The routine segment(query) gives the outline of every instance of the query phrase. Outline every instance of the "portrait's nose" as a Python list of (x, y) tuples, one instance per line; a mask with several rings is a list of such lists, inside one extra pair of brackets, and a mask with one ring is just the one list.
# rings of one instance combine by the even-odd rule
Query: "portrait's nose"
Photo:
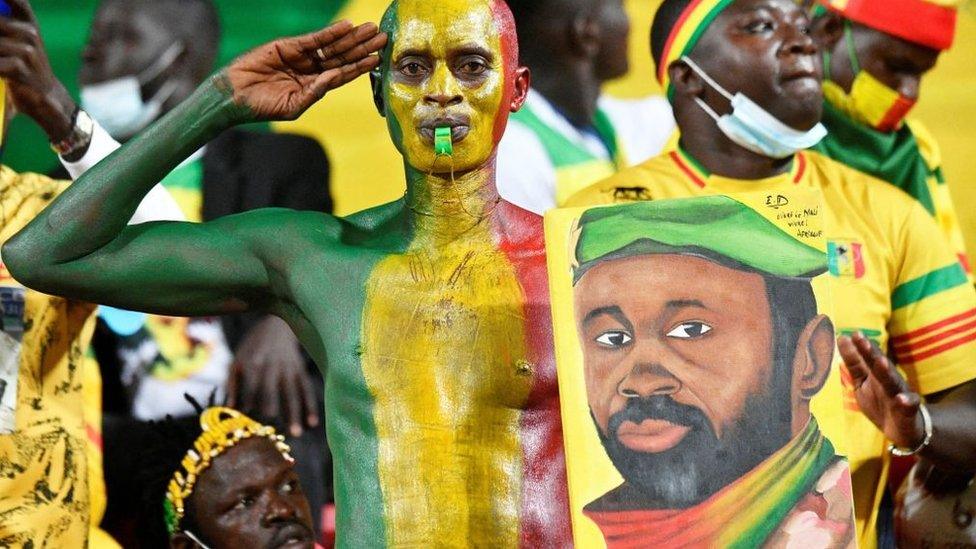
[(449, 69), (445, 64), (439, 64), (435, 69), (430, 82), (428, 90), (424, 98), (425, 102), (436, 104), (442, 108), (459, 104), (463, 101), (460, 91), (458, 83)]
[(646, 398), (658, 395), (670, 395), (679, 391), (682, 386), (680, 380), (676, 377), (665, 367), (657, 363), (642, 362), (635, 365), (625, 378), (621, 381), (617, 388), (618, 393), (626, 398)]

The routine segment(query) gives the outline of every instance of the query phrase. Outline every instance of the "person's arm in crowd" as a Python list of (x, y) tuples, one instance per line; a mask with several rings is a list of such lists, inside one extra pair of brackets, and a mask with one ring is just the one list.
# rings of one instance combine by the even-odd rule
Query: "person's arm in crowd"
[[(903, 448), (917, 448), (927, 436), (920, 408), (922, 397), (912, 389), (887, 357), (862, 334), (857, 334), (852, 338), (843, 337), (839, 339), (839, 347), (846, 365), (852, 375), (859, 406), (894, 445)], [(925, 400), (933, 426), (933, 435), (929, 444), (918, 454), (933, 465), (946, 470), (970, 473), (976, 472), (976, 381), (970, 381), (948, 390), (926, 396)]]
[(838, 347), (853, 381), (859, 407), (896, 447), (906, 450), (918, 449), (926, 439), (926, 427), (922, 410), (923, 402), (930, 415), (932, 437), (917, 454), (938, 468), (953, 472), (976, 472), (976, 338), (970, 325), (976, 310), (976, 295), (956, 257), (936, 223), (919, 203), (912, 201), (905, 213), (888, 217), (898, 226), (899, 242), (892, 243), (892, 249), (901, 250), (897, 263), (896, 286), (892, 292), (892, 312), (889, 325), (891, 354), (907, 377), (902, 375), (888, 356), (861, 334), (839, 338)]
[[(221, 131), (236, 124), (258, 120), (294, 119), (331, 89), (337, 88), (378, 66), (378, 58), (374, 55), (387, 41), (373, 23), (355, 27), (343, 21), (315, 33), (268, 43), (245, 55), (204, 83), (190, 98), (129, 143), (84, 174), (33, 221), (4, 245), (3, 258), (16, 278), (39, 291), (136, 310), (182, 316), (193, 316), (235, 313), (250, 309), (269, 310), (288, 301), (285, 288), (273, 271), (269, 255), (282, 254), (281, 241), (289, 241), (277, 223), (284, 212), (252, 212), (200, 224), (161, 222), (125, 227), (143, 197), (173, 168)], [(10, 0), (12, 4), (26, 5), (26, 0)], [(298, 230), (289, 222), (287, 230)]]
[[(11, 1), (12, 12), (10, 17), (0, 17), (0, 77), (5, 80), (16, 109), (36, 122), (43, 130), (51, 143), (61, 143), (78, 136), (73, 152), (59, 157), (73, 180), (120, 147), (96, 122), (92, 125), (91, 134), (73, 136), (79, 111), (77, 106), (63, 85), (53, 73), (39, 31), (35, 16), (26, 1)], [(137, 209), (130, 223), (164, 220), (184, 220), (183, 215), (173, 197), (162, 186), (156, 186), (146, 196)]]

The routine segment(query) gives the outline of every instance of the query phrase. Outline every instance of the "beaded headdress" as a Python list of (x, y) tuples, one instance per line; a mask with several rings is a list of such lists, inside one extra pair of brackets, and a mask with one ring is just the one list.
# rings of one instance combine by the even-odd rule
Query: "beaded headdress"
[(212, 463), (214, 459), (243, 440), (253, 437), (266, 437), (274, 443), (277, 450), (289, 461), (293, 461), (290, 452), (290, 447), (284, 443), (284, 437), (277, 434), (273, 427), (260, 424), (237, 410), (224, 407), (212, 407), (205, 410), (200, 417), (202, 432), (188, 451), (169, 483), (164, 503), (164, 517), (168, 531), (172, 534), (178, 530), (185, 513), (185, 502), (190, 496), (199, 477)]

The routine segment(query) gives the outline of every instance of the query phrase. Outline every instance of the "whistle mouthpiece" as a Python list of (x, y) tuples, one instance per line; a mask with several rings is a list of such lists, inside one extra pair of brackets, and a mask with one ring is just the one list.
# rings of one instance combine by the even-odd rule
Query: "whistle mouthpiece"
[(450, 127), (439, 127), (435, 129), (434, 140), (434, 144), (435, 154), (438, 156), (444, 155), (449, 156), (453, 156), (453, 150), (452, 131)]

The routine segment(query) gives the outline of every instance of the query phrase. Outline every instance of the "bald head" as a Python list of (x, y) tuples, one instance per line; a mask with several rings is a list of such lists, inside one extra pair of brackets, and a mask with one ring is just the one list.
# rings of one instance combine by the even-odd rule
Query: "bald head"
[[(386, 10), (380, 27), (389, 37), (379, 70), (371, 75), (377, 108), (386, 119), (394, 142), (410, 167), (421, 173), (431, 173), (435, 170), (458, 173), (483, 167), (494, 158), (494, 151), (506, 126), (508, 114), (521, 106), (528, 88), (528, 72), (518, 65), (518, 45), (511, 11), (502, 0), (397, 0)], [(453, 143), (452, 163), (437, 162), (433, 143), (434, 129), (449, 128)]]
[[(516, 33), (516, 23), (512, 11), (504, 0), (444, 0), (444, 9), (475, 9), (481, 6), (487, 6), (493, 14), (495, 25), (501, 37), (506, 66), (513, 67), (518, 66), (519, 54), (519, 45)], [(430, 8), (429, 0), (393, 0), (384, 13), (380, 23), (381, 32), (387, 33), (389, 37), (388, 43), (382, 54), (384, 59), (383, 70), (387, 70), (386, 62), (390, 57), (390, 53), (394, 48), (400, 28), (400, 14), (402, 10), (411, 11), (425, 5)]]

